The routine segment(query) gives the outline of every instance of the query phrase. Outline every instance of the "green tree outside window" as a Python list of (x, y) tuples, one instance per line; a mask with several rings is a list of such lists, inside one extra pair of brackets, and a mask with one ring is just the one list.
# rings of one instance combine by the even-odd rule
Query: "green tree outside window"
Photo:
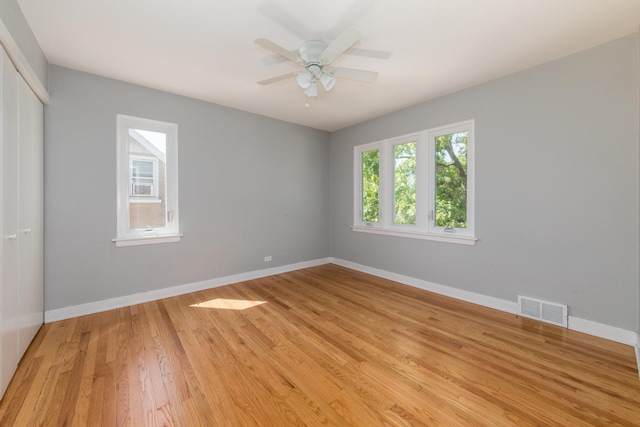
[(436, 183), (436, 212), (435, 225), (439, 227), (467, 228), (467, 131), (437, 136), (435, 149), (436, 167), (435, 175)]
[(378, 149), (362, 152), (362, 221), (367, 222), (378, 222), (380, 217), (379, 204), (379, 164), (380, 154)]
[(394, 224), (416, 224), (416, 152), (417, 142), (410, 142), (394, 146)]

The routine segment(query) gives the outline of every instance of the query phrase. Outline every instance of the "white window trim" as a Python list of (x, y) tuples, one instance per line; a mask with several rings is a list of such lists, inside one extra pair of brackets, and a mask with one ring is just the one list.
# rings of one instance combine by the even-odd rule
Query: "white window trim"
[(451, 236), (432, 234), (420, 231), (407, 231), (389, 230), (387, 229), (353, 225), (351, 228), (353, 231), (367, 233), (409, 238), (434, 241), (467, 245), (475, 245), (478, 239), (475, 237), (465, 236), (461, 235)]
[(175, 235), (167, 235), (149, 236), (134, 238), (130, 238), (114, 239), (112, 240), (118, 248), (119, 247), (134, 246), (165, 243), (170, 243), (179, 242), (183, 236), (182, 234), (177, 234)]
[(155, 204), (162, 203), (162, 200), (158, 198), (147, 197), (141, 198), (144, 196), (139, 196), (141, 197), (130, 197), (130, 203), (143, 204), (145, 203), (150, 204)]
[[(117, 236), (113, 241), (118, 247), (125, 246), (177, 242), (183, 236), (179, 232), (178, 199), (178, 149), (177, 124), (117, 114)], [(129, 204), (141, 201), (130, 197), (130, 174), (129, 167), (128, 134), (129, 129), (142, 129), (167, 134), (166, 155), (166, 173), (165, 177), (166, 207), (168, 214), (167, 227), (150, 230), (130, 230)]]
[[(462, 122), (387, 139), (354, 147), (354, 221), (351, 227), (353, 231), (468, 245), (475, 245), (477, 241), (474, 228), (475, 202), (475, 145), (474, 120), (470, 119)], [(458, 132), (464, 130), (468, 131), (467, 162), (467, 229), (454, 229), (454, 232), (445, 231), (443, 227), (435, 227), (435, 219), (430, 219), (429, 213), (435, 210), (435, 172), (433, 168), (435, 163), (435, 138), (440, 135)], [(394, 191), (393, 146), (412, 141), (417, 141), (416, 156), (417, 167), (416, 172), (416, 224), (393, 224), (393, 195)], [(362, 152), (379, 149), (380, 156), (379, 171), (380, 180), (379, 195), (379, 219), (378, 223), (362, 222)]]

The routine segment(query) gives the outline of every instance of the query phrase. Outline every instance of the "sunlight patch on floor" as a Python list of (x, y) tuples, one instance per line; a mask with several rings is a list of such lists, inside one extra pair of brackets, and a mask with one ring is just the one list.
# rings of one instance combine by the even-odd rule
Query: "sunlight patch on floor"
[(203, 308), (223, 309), (232, 310), (242, 310), (260, 305), (266, 303), (266, 301), (258, 301), (244, 300), (228, 299), (218, 298), (207, 301), (191, 305), (190, 307)]

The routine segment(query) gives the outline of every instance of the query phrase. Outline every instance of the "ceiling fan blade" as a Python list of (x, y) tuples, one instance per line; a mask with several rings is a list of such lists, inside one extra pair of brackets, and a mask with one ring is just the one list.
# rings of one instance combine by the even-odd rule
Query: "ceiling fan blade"
[(322, 35), (310, 31), (296, 18), (273, 0), (263, 0), (258, 7), (258, 10), (268, 18), (279, 25), (286, 30), (295, 35), (302, 40), (317, 39), (322, 37)]
[(292, 62), (299, 63), (299, 58), (297, 55), (290, 51), (267, 39), (261, 38), (255, 40), (255, 43), (260, 46), (287, 59)]
[(339, 67), (330, 67), (323, 70), (333, 77), (343, 78), (369, 83), (373, 83), (376, 81), (378, 74), (377, 72), (368, 71), (356, 69)]
[(349, 50), (348, 54), (352, 55), (377, 59), (389, 59), (391, 55), (391, 52), (378, 50), (369, 49), (361, 48), (354, 48)]
[(349, 5), (345, 5), (345, 9), (343, 14), (339, 18), (331, 29), (325, 30), (324, 35), (330, 40), (340, 35), (343, 30), (347, 28), (351, 28), (364, 17), (368, 16), (371, 10), (376, 6), (377, 0), (351, 0), (353, 1), (343, 3), (349, 3)]
[(351, 29), (346, 29), (339, 37), (326, 47), (320, 56), (320, 60), (323, 65), (329, 64), (355, 44), (362, 39), (361, 34), (355, 30)]
[(262, 85), (266, 85), (274, 83), (283, 80), (295, 77), (295, 73), (288, 73), (286, 74), (274, 77), (264, 80), (258, 82), (258, 84)]

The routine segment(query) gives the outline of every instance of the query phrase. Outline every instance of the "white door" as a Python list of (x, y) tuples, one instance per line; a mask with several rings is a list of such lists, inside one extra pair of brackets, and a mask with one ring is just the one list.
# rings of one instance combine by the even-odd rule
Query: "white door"
[(19, 243), (18, 230), (18, 173), (17, 88), (18, 74), (3, 49), (0, 56), (0, 145), (2, 152), (2, 169), (0, 190), (2, 194), (0, 210), (2, 228), (1, 233), (1, 259), (2, 263), (0, 308), (1, 312), (0, 367), (0, 396), (2, 396), (11, 378), (17, 367), (18, 360), (17, 341), (17, 327), (16, 323), (18, 299), (18, 247)]
[(30, 343), (43, 323), (43, 292), (43, 144), (43, 105), (20, 76), (18, 83), (18, 106), (19, 172), (19, 236), (18, 277), (19, 281), (18, 300), (18, 360), (22, 357)]

